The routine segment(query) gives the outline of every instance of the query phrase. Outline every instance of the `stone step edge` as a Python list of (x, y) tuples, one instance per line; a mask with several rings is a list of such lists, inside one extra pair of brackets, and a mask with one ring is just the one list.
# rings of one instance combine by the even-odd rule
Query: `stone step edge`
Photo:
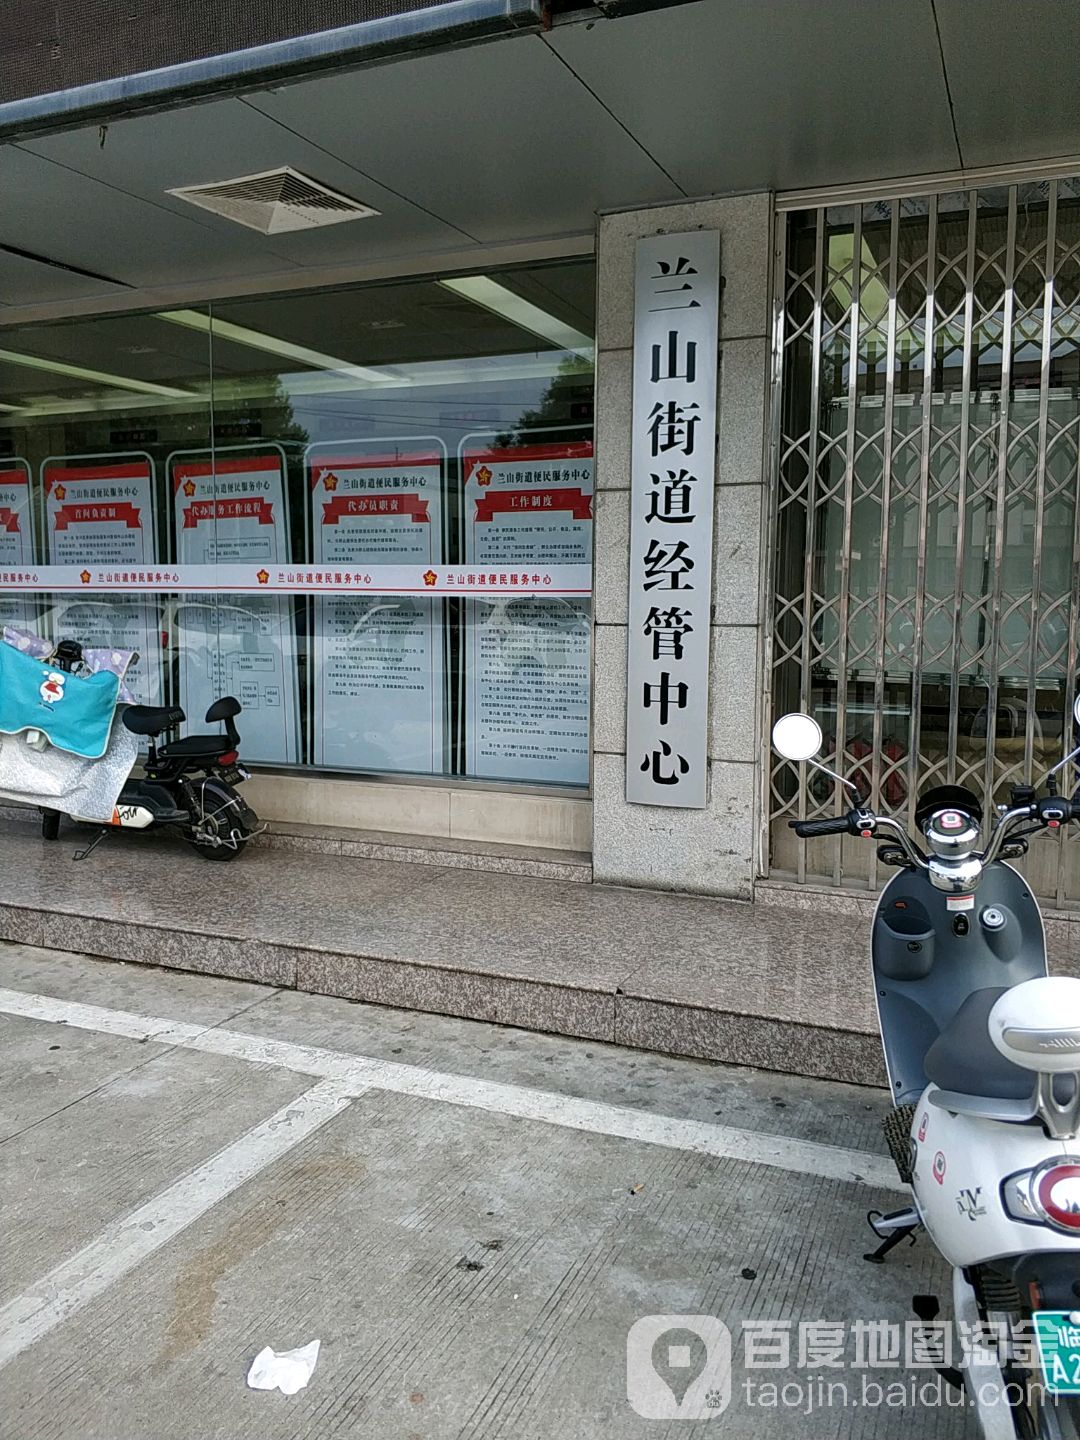
[[(592, 883), (592, 855), (578, 852), (402, 833), (395, 834), (342, 827), (321, 827), (273, 820), (252, 843), (265, 848), (288, 849), (360, 859), (371, 859), (513, 875), (575, 883)], [(33, 807), (0, 803), (0, 820), (37, 825), (40, 813)]]
[(586, 853), (440, 837), (315, 826), (272, 821), (254, 843), (264, 847), (330, 854), (350, 858), (382, 860), (581, 883), (592, 882), (592, 857)]
[(872, 1086), (885, 1083), (879, 1044), (876, 1034), (635, 995), (528, 977), (503, 976), (404, 959), (346, 955), (294, 945), (178, 930), (129, 921), (37, 909), (0, 901), (0, 940), (228, 978), (399, 1008), (435, 1013), (704, 1060)]

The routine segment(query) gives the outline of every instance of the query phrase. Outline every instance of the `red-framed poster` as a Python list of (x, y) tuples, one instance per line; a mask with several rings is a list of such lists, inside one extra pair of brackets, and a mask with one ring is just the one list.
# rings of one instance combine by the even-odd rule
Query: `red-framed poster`
[[(300, 761), (298, 648), (292, 600), (284, 596), (206, 594), (185, 595), (174, 600), (172, 626), (179, 652), (179, 699), (193, 729), (198, 729), (210, 704), (224, 694), (234, 695), (244, 707), (239, 722), (244, 757), (254, 762), (296, 764)], [(173, 452), (168, 462), (173, 498), (178, 564), (280, 566), (290, 560), (285, 453), (280, 447), (265, 442), (259, 446), (226, 448), (215, 452)]]
[[(432, 597), (356, 594), (319, 596), (315, 601), (312, 701), (312, 756), (314, 765), (392, 772), (441, 773), (445, 766), (445, 698), (442, 603)], [(306, 454), (314, 564), (336, 573), (367, 566), (411, 565), (428, 568), (442, 563), (445, 450), (439, 439), (385, 438), (311, 446)]]
[[(590, 600), (569, 596), (524, 595), (468, 602), (466, 682), (467, 709), (466, 772), (473, 776), (577, 785), (588, 784), (591, 608)], [(466, 566), (511, 573), (539, 565), (591, 565), (593, 542), (593, 445), (591, 439), (548, 441), (541, 438), (519, 445), (500, 445), (492, 435), (466, 436), (459, 451), (464, 503), (464, 552)]]
[[(133, 452), (126, 455), (86, 455), (46, 458), (40, 471), (45, 495), (46, 546), (50, 565), (93, 565), (128, 569), (157, 564), (154, 462), (148, 454)], [(152, 599), (119, 593), (88, 596), (57, 596), (51, 605), (50, 630), (55, 639), (73, 638), (90, 647), (135, 650), (140, 657), (126, 673), (125, 682), (141, 703), (156, 704), (163, 698), (159, 603)]]
[[(24, 459), (13, 457), (0, 460), (0, 566), (21, 572), (32, 566), (34, 558), (34, 543), (32, 513), (30, 502), (30, 466)], [(4, 593), (0, 587), (0, 625), (31, 626), (36, 608), (32, 599), (20, 594)]]

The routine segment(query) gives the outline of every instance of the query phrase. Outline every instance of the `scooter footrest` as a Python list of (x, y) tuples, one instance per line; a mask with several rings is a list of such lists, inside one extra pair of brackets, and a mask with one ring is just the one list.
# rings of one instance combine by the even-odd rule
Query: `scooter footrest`
[(883, 1129), (888, 1146), (902, 1183), (910, 1184), (912, 1180), (911, 1131), (916, 1107), (912, 1104), (905, 1104), (892, 1109), (883, 1120)]

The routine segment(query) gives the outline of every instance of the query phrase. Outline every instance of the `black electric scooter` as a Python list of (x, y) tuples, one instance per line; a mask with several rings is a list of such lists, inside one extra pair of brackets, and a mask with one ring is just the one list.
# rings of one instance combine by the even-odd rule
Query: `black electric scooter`
[[(234, 697), (222, 697), (211, 705), (204, 716), (208, 724), (224, 722), (224, 734), (189, 735), (158, 745), (158, 736), (182, 724), (186, 717), (182, 708), (127, 705), (120, 709), (120, 720), (127, 730), (148, 740), (143, 777), (129, 776), (117, 800), (111, 820), (88, 847), (76, 853), (75, 859), (85, 858), (113, 827), (139, 830), (172, 825), (206, 859), (224, 861), (237, 857), (252, 836), (263, 828), (253, 810), (241, 799), (235, 787), (250, 776), (239, 763), (240, 736), (233, 721), (243, 707)], [(70, 673), (82, 663), (82, 646), (67, 639), (58, 645), (51, 662)], [(59, 837), (61, 814), (57, 810), (42, 809), (42, 836), (49, 841)], [(77, 822), (100, 825), (100, 821), (72, 815)]]

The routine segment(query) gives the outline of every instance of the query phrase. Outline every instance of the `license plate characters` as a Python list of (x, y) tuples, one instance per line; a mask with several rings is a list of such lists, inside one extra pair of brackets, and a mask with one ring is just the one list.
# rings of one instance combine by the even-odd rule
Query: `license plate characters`
[(1035, 1311), (1033, 1317), (1040, 1362), (1046, 1386), (1049, 1392), (1056, 1394), (1080, 1394), (1080, 1311)]

